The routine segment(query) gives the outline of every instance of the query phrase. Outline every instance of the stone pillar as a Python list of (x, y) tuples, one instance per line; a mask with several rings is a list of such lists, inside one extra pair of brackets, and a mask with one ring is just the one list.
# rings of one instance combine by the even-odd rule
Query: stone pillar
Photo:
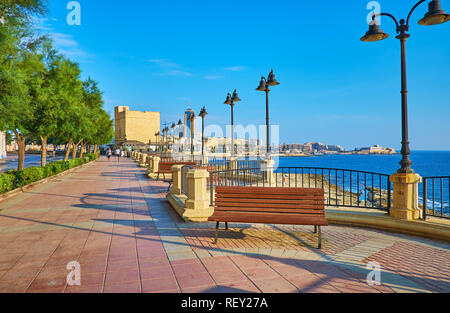
[(142, 161), (140, 163), (140, 167), (147, 168), (148, 158), (148, 154), (143, 154)]
[(160, 159), (158, 156), (154, 156), (152, 160), (152, 173), (157, 173), (159, 171), (159, 167)]
[(150, 156), (149, 154), (148, 159), (147, 165), (148, 173), (153, 173), (153, 156)]
[(406, 220), (416, 220), (421, 218), (422, 212), (419, 207), (418, 202), (418, 184), (422, 182), (422, 178), (419, 174), (414, 174), (394, 173), (390, 178), (390, 180), (393, 184), (394, 195), (393, 200), (393, 204), (390, 210), (390, 215), (394, 217)]
[(207, 221), (210, 216), (214, 213), (214, 208), (210, 206), (210, 202), (208, 197), (207, 188), (207, 179), (210, 175), (206, 169), (194, 169), (187, 172), (188, 190), (188, 198), (185, 204), (185, 211), (183, 217), (189, 220), (198, 222), (203, 221)]
[(184, 165), (175, 165), (173, 166), (172, 167), (172, 172), (173, 186), (171, 190), (171, 193), (178, 196), (181, 195), (181, 183), (182, 185), (181, 176), (181, 171)]
[(274, 174), (274, 167), (275, 161), (271, 159), (266, 159), (268, 160), (261, 160), (261, 170), (263, 177), (264, 182), (268, 184), (275, 185), (276, 185), (276, 177)]

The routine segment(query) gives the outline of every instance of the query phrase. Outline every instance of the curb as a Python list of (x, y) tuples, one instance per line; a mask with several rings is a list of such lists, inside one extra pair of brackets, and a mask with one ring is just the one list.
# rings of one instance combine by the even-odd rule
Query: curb
[(425, 221), (407, 221), (391, 217), (387, 215), (383, 216), (379, 216), (362, 214), (356, 214), (340, 212), (326, 212), (326, 217), (330, 224), (366, 227), (375, 229), (384, 230), (394, 233), (400, 233), (441, 240), (448, 242), (450, 242), (450, 227), (446, 225), (442, 225)]

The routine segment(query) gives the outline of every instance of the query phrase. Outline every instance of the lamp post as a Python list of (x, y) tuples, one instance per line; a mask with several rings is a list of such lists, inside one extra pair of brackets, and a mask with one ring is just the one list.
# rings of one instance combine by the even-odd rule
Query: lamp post
[(159, 150), (159, 140), (160, 132), (156, 132), (158, 133), (155, 133), (156, 141), (156, 152), (160, 151)]
[(236, 90), (235, 90), (232, 96), (229, 92), (225, 101), (224, 104), (232, 106), (231, 107), (231, 143), (232, 149), (231, 147), (232, 152), (231, 155), (233, 159), (235, 155), (234, 142), (234, 106), (235, 102), (240, 102), (241, 100), (238, 95)]
[(179, 142), (180, 147), (179, 148), (179, 152), (182, 152), (181, 141), (181, 127), (183, 124), (181, 120), (181, 118), (177, 124), (178, 128)]
[(191, 159), (192, 163), (194, 160), (194, 129), (193, 124), (195, 120), (195, 116), (196, 116), (194, 111), (193, 110), (188, 119), (189, 119), (191, 127), (190, 126), (191, 138), (190, 143)]
[[(361, 41), (368, 42), (374, 42), (389, 38), (388, 34), (383, 32), (377, 23), (376, 17), (381, 16), (387, 16), (393, 19), (396, 25), (396, 30), (397, 34), (396, 39), (400, 39), (401, 49), (401, 84), (402, 106), (402, 150), (401, 148), (402, 159), (400, 162), (401, 167), (398, 171), (398, 173), (415, 173), (411, 168), (412, 163), (410, 159), (410, 149), (408, 135), (408, 126), (407, 91), (406, 55), (406, 39), (410, 37), (408, 33), (410, 25), (410, 19), (412, 14), (419, 5), (420, 5), (427, 0), (421, 0), (411, 9), (406, 20), (402, 19), (398, 22), (394, 16), (388, 13), (373, 14), (372, 21), (369, 27), (369, 31), (361, 39)], [(441, 9), (440, 1), (434, 0), (429, 3), (429, 10), (425, 15), (418, 23), (425, 26), (435, 25), (444, 23), (450, 20), (450, 15)]]
[(201, 110), (199, 115), (202, 119), (202, 164), (204, 161), (204, 149), (205, 141), (204, 134), (205, 122), (205, 118), (208, 114), (205, 107), (204, 106)]
[(174, 147), (175, 143), (175, 131), (174, 133), (176, 126), (175, 122), (174, 124), (173, 122), (171, 126), (172, 132), (172, 144)]
[(273, 68), (267, 78), (267, 80), (263, 75), (261, 78), (260, 84), (258, 88), (255, 90), (260, 91), (262, 91), (266, 93), (266, 138), (267, 142), (266, 146), (267, 156), (270, 156), (271, 151), (270, 136), (269, 114), (269, 97), (270, 87), (280, 85), (280, 84), (275, 78), (275, 74), (274, 76)]

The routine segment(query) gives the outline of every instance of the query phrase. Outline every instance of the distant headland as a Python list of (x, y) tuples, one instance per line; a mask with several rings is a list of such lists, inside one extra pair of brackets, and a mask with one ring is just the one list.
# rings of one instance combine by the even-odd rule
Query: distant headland
[(338, 154), (343, 155), (390, 155), (398, 154), (395, 149), (387, 147), (383, 147), (379, 145), (375, 145), (370, 147), (357, 148), (353, 150), (347, 151), (342, 147), (338, 145), (326, 145), (320, 142), (308, 142), (304, 144), (282, 144), (280, 147), (280, 152), (279, 156), (282, 157), (303, 156), (306, 157), (311, 156), (330, 155), (334, 155)]

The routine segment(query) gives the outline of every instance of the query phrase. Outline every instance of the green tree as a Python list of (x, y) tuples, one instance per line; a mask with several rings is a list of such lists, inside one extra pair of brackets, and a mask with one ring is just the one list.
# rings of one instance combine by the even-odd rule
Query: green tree
[(0, 3), (0, 15), (4, 20), (5, 24), (0, 24), (0, 130), (9, 130), (13, 132), (19, 145), (19, 156), (18, 169), (23, 169), (23, 165), (25, 156), (25, 144), (26, 138), (31, 135), (28, 127), (33, 116), (32, 109), (29, 104), (33, 97), (32, 91), (39, 79), (39, 74), (42, 68), (40, 60), (33, 52), (35, 46), (39, 44), (41, 38), (34, 40), (30, 26), (32, 17), (42, 15), (45, 11), (44, 2), (39, 0), (2, 0)]
[(55, 63), (51, 74), (53, 83), (54, 101), (58, 104), (58, 113), (56, 117), (57, 133), (54, 135), (59, 143), (66, 143), (66, 152), (64, 160), (68, 159), (72, 148), (76, 151), (78, 143), (75, 145), (74, 143), (79, 137), (84, 128), (85, 112), (83, 102), (82, 83), (80, 79), (80, 70), (78, 64), (60, 56)]
[(43, 66), (40, 71), (39, 76), (35, 81), (31, 91), (32, 98), (31, 103), (33, 118), (30, 123), (29, 128), (33, 136), (41, 141), (41, 167), (46, 166), (47, 150), (47, 144), (48, 138), (57, 133), (57, 117), (60, 113), (61, 108), (59, 104), (55, 78), (59, 75), (55, 75), (59, 70), (60, 58), (49, 40), (44, 40), (41, 51), (38, 55)]

